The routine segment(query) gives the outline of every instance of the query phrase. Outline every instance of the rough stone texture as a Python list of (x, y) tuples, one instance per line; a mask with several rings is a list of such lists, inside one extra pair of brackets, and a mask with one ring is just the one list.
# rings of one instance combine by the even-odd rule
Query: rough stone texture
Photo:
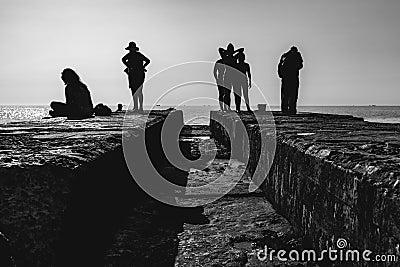
[[(242, 175), (247, 166), (239, 161), (222, 159), (215, 159), (206, 169), (191, 169), (188, 179), (188, 184), (190, 188), (201, 186), (222, 177), (221, 181), (213, 186), (196, 193), (191, 190), (186, 190), (186, 195), (180, 198), (178, 202), (189, 204), (203, 205), (209, 199), (235, 184), (237, 185), (227, 194), (215, 201), (204, 205), (204, 213), (210, 220), (209, 224), (198, 225), (184, 224), (182, 233), (178, 235), (179, 239), (178, 254), (174, 266), (281, 266), (275, 257), (273, 261), (258, 261), (256, 254), (258, 249), (262, 249), (266, 245), (271, 249), (293, 249), (297, 247), (298, 243), (294, 235), (293, 230), (288, 221), (274, 211), (271, 205), (264, 197), (260, 190), (249, 194), (248, 189), (251, 181), (249, 177)], [(292, 262), (287, 266), (304, 266), (298, 262)]]
[[(8, 237), (17, 266), (51, 266), (54, 262), (55, 244), (59, 237), (64, 212), (71, 194), (71, 187), (77, 177), (86, 179), (78, 174), (83, 173), (90, 164), (102, 156), (117, 150), (121, 149), (122, 125), (124, 114), (116, 114), (110, 117), (98, 117), (79, 121), (67, 120), (61, 118), (44, 120), (39, 122), (25, 122), (11, 123), (0, 125), (0, 230)], [(147, 116), (131, 114), (125, 122), (130, 127), (141, 129), (154, 127), (163, 122), (169, 111), (153, 112), (147, 121)], [(89, 199), (93, 193), (89, 191), (84, 193)], [(98, 179), (110, 179), (99, 175)]]
[[(338, 237), (345, 237), (353, 248), (367, 248), (377, 252), (394, 252), (399, 242), (399, 126), (368, 123), (354, 117), (316, 114), (302, 114), (290, 118), (275, 112), (275, 120), (265, 117), (257, 126), (251, 113), (245, 112), (239, 114), (245, 128), (238, 126), (229, 114), (214, 112), (211, 116), (220, 116), (227, 126), (227, 131), (211, 121), (211, 133), (215, 140), (209, 138), (210, 130), (204, 126), (187, 126), (182, 129), (180, 143), (182, 151), (188, 158), (197, 159), (203, 155), (205, 159), (191, 166), (190, 172), (178, 171), (167, 164), (159, 148), (159, 132), (167, 112), (160, 112), (147, 121), (141, 116), (132, 114), (131, 126), (142, 132), (144, 125), (151, 130), (146, 142), (152, 145), (152, 160), (167, 179), (192, 186), (199, 186), (214, 180), (224, 173), (224, 179), (214, 187), (199, 192), (189, 189), (176, 195), (177, 201), (195, 206), (204, 204), (204, 200), (211, 196), (220, 195), (225, 186), (237, 184), (229, 193), (213, 203), (205, 204), (204, 211), (211, 223), (185, 224), (201, 220), (199, 208), (187, 209), (172, 208), (146, 197), (133, 182), (126, 168), (121, 146), (122, 114), (79, 121), (66, 121), (62, 119), (51, 119), (46, 122), (14, 123), (0, 126), (0, 229), (10, 240), (12, 251), (18, 266), (53, 266), (56, 248), (62, 251), (60, 258), (70, 260), (62, 266), (213, 266), (284, 266), (279, 261), (261, 262), (255, 258), (255, 249), (265, 246), (280, 249), (305, 247), (324, 248)], [(256, 172), (256, 165), (262, 165), (261, 174), (270, 161), (272, 169), (260, 191), (249, 192), (250, 181), (248, 177)], [(266, 153), (259, 144), (261, 135), (267, 135), (269, 140), (277, 139), (276, 156)], [(275, 212), (264, 196), (270, 199), (277, 211), (285, 215), (305, 240), (301, 245), (288, 222)], [(206, 168), (207, 159), (215, 153), (218, 157)], [(245, 146), (246, 136), (245, 131), (249, 134), (250, 146)], [(228, 141), (227, 132), (232, 136), (233, 148)], [(231, 156), (241, 161), (230, 161), (232, 147), (235, 151)], [(181, 112), (175, 119), (183, 122)], [(240, 162), (248, 158), (248, 166)], [(82, 259), (86, 264), (72, 260)], [(293, 261), (292, 266), (302, 266)]]
[[(265, 181), (262, 188), (266, 196), (274, 205), (303, 235), (307, 244), (317, 249), (334, 246), (337, 238), (346, 238), (352, 249), (368, 249), (376, 253), (395, 254), (399, 255), (400, 231), (400, 157), (400, 125), (372, 123), (365, 122), (361, 119), (348, 116), (306, 113), (288, 117), (274, 111), (275, 122), (266, 122), (267, 126), (276, 126), (277, 147), (271, 170), (268, 174), (264, 173)], [(251, 131), (252, 127), (264, 127), (255, 124), (254, 117), (248, 113), (241, 113), (240, 117), (245, 124), (253, 151), (245, 151), (241, 154), (250, 155), (248, 170), (254, 173), (255, 165), (268, 163), (270, 159), (267, 151), (260, 149), (260, 130)], [(230, 113), (211, 112), (210, 130), (213, 136), (222, 142), (226, 142), (228, 134), (237, 120)], [(213, 121), (213, 116), (226, 123), (222, 125)], [(244, 138), (237, 140), (235, 132), (234, 143), (245, 142)], [(228, 129), (223, 131), (223, 126)]]
[[(262, 262), (256, 258), (256, 251), (266, 245), (270, 248), (292, 248), (298, 245), (290, 225), (282, 216), (278, 215), (265, 198), (260, 190), (250, 193), (248, 189), (251, 181), (246, 170), (246, 165), (236, 160), (224, 160), (226, 148), (215, 144), (209, 137), (208, 127), (202, 126), (185, 126), (180, 136), (180, 142), (186, 157), (196, 160), (203, 156), (207, 157), (216, 154), (217, 158), (210, 162), (206, 160), (192, 166), (187, 178), (187, 187), (185, 192), (176, 198), (177, 204), (194, 207), (204, 205), (202, 209), (210, 222), (200, 222), (192, 219), (196, 217), (196, 208), (187, 214), (188, 209), (168, 208), (153, 200), (149, 199), (133, 206), (126, 221), (122, 224), (117, 233), (111, 249), (107, 251), (106, 266), (281, 266), (275, 257), (274, 261)], [(213, 186), (195, 190), (199, 187), (214, 181), (220, 178)], [(214, 199), (215, 195), (221, 198), (206, 205), (207, 200)], [(170, 176), (178, 176), (178, 171), (170, 171)], [(290, 266), (304, 266), (300, 263), (292, 262)], [(187, 219), (182, 218), (189, 216), (192, 222), (183, 224)], [(222, 194), (228, 188), (232, 188), (227, 195)]]

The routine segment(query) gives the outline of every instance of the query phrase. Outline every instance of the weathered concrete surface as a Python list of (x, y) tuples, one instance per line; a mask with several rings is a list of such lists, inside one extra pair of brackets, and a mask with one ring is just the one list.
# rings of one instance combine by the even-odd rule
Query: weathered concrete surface
[[(175, 212), (170, 209), (166, 212), (154, 201), (149, 201), (144, 205), (136, 205), (132, 213), (116, 235), (114, 244), (107, 254), (106, 266), (281, 266), (280, 262), (275, 258), (271, 261), (259, 261), (255, 253), (266, 245), (271, 249), (289, 249), (298, 247), (298, 243), (291, 227), (287, 220), (275, 212), (260, 190), (250, 193), (248, 189), (251, 181), (246, 170), (246, 165), (236, 160), (226, 160), (226, 148), (215, 144), (209, 137), (208, 127), (200, 126), (185, 126), (180, 137), (182, 146), (190, 150), (185, 149), (187, 158), (198, 159), (202, 155), (213, 155), (216, 149), (217, 159), (192, 166), (189, 173), (186, 191), (177, 197), (177, 204), (191, 206), (203, 205), (204, 213), (210, 222), (183, 224), (182, 213), (178, 212), (179, 208)], [(290, 262), (289, 266), (304, 266), (304, 264), (297, 262)], [(211, 182), (216, 182), (210, 187), (198, 188)], [(221, 198), (213, 202), (207, 203), (217, 196)], [(196, 217), (195, 212), (185, 216)], [(226, 189), (230, 190), (228, 194), (224, 195)]]
[[(276, 125), (277, 142), (276, 151), (272, 167), (266, 178), (262, 188), (266, 196), (283, 215), (307, 238), (307, 243), (317, 249), (321, 249), (334, 246), (337, 238), (346, 238), (352, 249), (368, 249), (376, 253), (399, 254), (400, 232), (400, 140), (399, 136), (400, 125), (390, 124), (368, 123), (359, 118), (336, 115), (307, 113), (289, 117), (276, 112), (273, 121), (266, 121), (256, 127)], [(248, 169), (251, 173), (257, 164), (266, 164), (269, 160), (266, 151), (260, 151), (260, 131), (251, 131), (256, 122), (250, 113), (241, 113), (240, 116), (246, 127), (250, 141), (250, 147), (258, 151), (242, 151), (250, 157)], [(227, 136), (236, 121), (230, 113), (211, 112), (210, 130), (213, 136), (222, 142), (226, 142)], [(222, 130), (222, 125), (213, 122), (213, 117), (223, 121), (227, 130)], [(234, 143), (239, 144), (246, 140), (236, 138), (234, 134)]]
[[(224, 174), (223, 180), (214, 187), (198, 192), (189, 188), (178, 200), (195, 206), (203, 204), (207, 198), (221, 194), (226, 186), (236, 184), (233, 190), (218, 200), (203, 207), (210, 221), (208, 225), (199, 215), (203, 209), (184, 210), (168, 207), (149, 198), (134, 185), (125, 164), (121, 146), (122, 115), (80, 121), (50, 120), (46, 123), (19, 123), (0, 126), (0, 230), (9, 237), (18, 266), (53, 266), (56, 255), (64, 262), (60, 266), (202, 266), (281, 266), (280, 261), (260, 262), (255, 257), (255, 250), (264, 246), (280, 249), (300, 248), (289, 222), (299, 230), (303, 237), (309, 237), (305, 244), (320, 248), (330, 245), (338, 237), (345, 237), (353, 248), (367, 248), (377, 252), (390, 252), (395, 250), (399, 240), (398, 226), (399, 222), (399, 126), (367, 123), (353, 117), (315, 114), (303, 114), (293, 117), (281, 116), (275, 112), (275, 120), (261, 120), (266, 128), (255, 125), (250, 113), (240, 113), (248, 132), (251, 144), (248, 148), (244, 145), (245, 133), (228, 128), (233, 137), (235, 149), (242, 152), (232, 155), (242, 160), (249, 156), (249, 165), (245, 166), (238, 161), (228, 161), (231, 147), (227, 143), (227, 134), (217, 125), (211, 126), (211, 133), (217, 140), (210, 139), (207, 126), (184, 127), (180, 143), (183, 153), (189, 158), (196, 159), (203, 153), (215, 152), (218, 158), (207, 169), (202, 166), (208, 162), (201, 162), (188, 173), (171, 169), (161, 153), (153, 158), (161, 171), (178, 180), (188, 179), (188, 186), (199, 186), (209, 182)], [(262, 153), (258, 141), (261, 133), (271, 133), (271, 126), (276, 126), (278, 143), (272, 169), (260, 191), (249, 193), (249, 176), (255, 172), (255, 165), (271, 161), (271, 153)], [(165, 114), (155, 114), (147, 124), (139, 123), (143, 117), (134, 114), (133, 125), (146, 125), (158, 136)], [(211, 116), (219, 116), (230, 125), (236, 127), (229, 115), (217, 113)], [(277, 214), (265, 198), (264, 194), (289, 221)], [(148, 141), (155, 145), (154, 154), (159, 150), (158, 137)], [(183, 224), (188, 221), (200, 223), (196, 225)], [(302, 264), (293, 262), (294, 266)]]
[[(10, 240), (13, 255), (17, 266), (50, 266), (54, 264), (57, 244), (68, 204), (71, 203), (71, 193), (73, 184), (84, 185), (80, 193), (75, 195), (82, 203), (82, 207), (86, 207), (89, 215), (92, 210), (97, 210), (94, 201), (98, 201), (98, 205), (105, 205), (105, 210), (117, 202), (111, 198), (116, 198), (112, 190), (117, 191), (117, 186), (109, 186), (114, 183), (123, 188), (125, 184), (113, 176), (122, 173), (117, 169), (112, 171), (112, 167), (118, 157), (120, 169), (124, 168), (121, 145), (123, 118), (124, 114), (120, 114), (109, 117), (99, 117), (79, 121), (67, 120), (61, 118), (44, 120), (40, 122), (22, 122), (0, 125), (0, 229)], [(153, 112), (149, 117), (142, 115), (129, 115), (129, 119), (124, 121), (130, 127), (142, 131), (146, 129), (159, 128), (169, 111)], [(93, 166), (95, 161), (102, 162), (104, 168), (103, 173), (94, 172), (99, 166)], [(104, 193), (108, 186), (111, 193), (100, 196), (99, 192)], [(76, 227), (91, 226), (86, 224), (83, 217), (80, 225)], [(118, 154), (103, 160), (104, 156), (111, 153)], [(100, 198), (105, 199), (104, 203), (99, 201)], [(73, 219), (69, 218), (70, 222), (71, 228)], [(75, 240), (77, 246), (81, 240)], [(73, 210), (74, 215), (79, 214)], [(103, 235), (99, 230), (98, 235)]]
[[(275, 212), (271, 205), (264, 197), (261, 191), (249, 193), (248, 188), (251, 181), (247, 175), (242, 175), (247, 166), (239, 161), (222, 159), (216, 159), (206, 168), (202, 170), (196, 169), (191, 170), (188, 179), (188, 187), (193, 189), (186, 191), (186, 195), (179, 199), (179, 202), (191, 205), (196, 204), (201, 204), (229, 188), (233, 184), (237, 185), (230, 192), (218, 200), (204, 205), (204, 213), (210, 220), (209, 224), (198, 225), (184, 224), (182, 233), (178, 235), (179, 239), (178, 254), (174, 266), (280, 266), (279, 262), (275, 257), (273, 261), (260, 261), (256, 256), (257, 251), (267, 245), (270, 249), (292, 249), (298, 246), (292, 228), (286, 219)], [(195, 193), (193, 188), (201, 186), (221, 178), (219, 183)], [(304, 266), (298, 262), (291, 262), (286, 266)]]

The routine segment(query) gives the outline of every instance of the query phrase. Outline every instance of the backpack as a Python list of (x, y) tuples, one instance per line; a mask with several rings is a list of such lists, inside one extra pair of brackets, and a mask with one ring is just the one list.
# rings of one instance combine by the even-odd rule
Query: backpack
[(112, 112), (110, 108), (107, 106), (101, 103), (95, 106), (97, 107), (94, 108), (94, 112), (96, 116), (110, 116)]

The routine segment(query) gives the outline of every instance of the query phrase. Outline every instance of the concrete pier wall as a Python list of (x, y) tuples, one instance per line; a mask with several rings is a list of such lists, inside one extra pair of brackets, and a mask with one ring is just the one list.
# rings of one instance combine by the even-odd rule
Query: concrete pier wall
[[(281, 214), (285, 215), (303, 237), (305, 246), (320, 250), (330, 247), (335, 247), (337, 238), (345, 238), (348, 243), (347, 247), (360, 250), (367, 249), (375, 253), (394, 254), (399, 255), (400, 227), (400, 125), (390, 124), (368, 123), (359, 118), (348, 116), (306, 113), (291, 117), (283, 116), (278, 112), (274, 112), (274, 122), (263, 122), (270, 128), (276, 126), (276, 148), (272, 166), (269, 172), (264, 173), (265, 180), (261, 187), (267, 197)], [(248, 170), (253, 174), (257, 165), (263, 165), (270, 161), (270, 150), (261, 149), (260, 143), (260, 135), (264, 134), (261, 125), (257, 125), (254, 116), (247, 112), (240, 113), (240, 120), (230, 113), (211, 112), (210, 129), (213, 136), (221, 142), (229, 142), (229, 132), (234, 146), (246, 148), (239, 154), (249, 156)], [(235, 124), (244, 123), (247, 134), (235, 132)], [(250, 146), (240, 144), (248, 141), (240, 137), (248, 135)]]
[[(104, 257), (105, 242), (110, 242), (106, 232), (115, 228), (132, 202), (138, 197), (138, 190), (131, 190), (134, 183), (127, 170), (122, 151), (122, 135), (126, 130), (123, 126), (124, 113), (119, 113), (109, 117), (98, 117), (91, 119), (76, 121), (61, 118), (45, 120), (38, 122), (22, 122), (0, 125), (0, 230), (10, 240), (11, 252), (17, 266), (55, 266), (57, 250), (60, 257), (75, 259), (81, 256), (87, 258), (92, 266), (96, 265), (96, 256)], [(148, 116), (135, 114), (129, 115), (126, 127), (146, 135), (146, 144), (155, 161), (161, 163), (162, 155), (151, 151), (159, 152), (161, 129), (166, 117), (170, 114), (178, 127), (183, 125), (182, 111), (157, 111)], [(85, 262), (83, 258), (81, 263), (69, 264), (84, 266)], [(95, 240), (101, 240), (102, 244), (96, 244)], [(84, 250), (79, 253), (78, 248)]]

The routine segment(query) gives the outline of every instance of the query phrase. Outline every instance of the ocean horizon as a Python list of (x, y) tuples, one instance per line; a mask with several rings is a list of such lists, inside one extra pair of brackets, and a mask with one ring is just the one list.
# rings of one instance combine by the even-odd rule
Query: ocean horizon
[[(382, 106), (371, 105), (367, 106), (298, 106), (298, 112), (304, 112), (321, 113), (343, 115), (351, 115), (356, 117), (360, 117), (369, 122), (390, 123), (400, 123), (400, 106)], [(48, 112), (51, 108), (47, 105), (20, 105), (7, 104), (3, 105), (0, 105), (0, 124), (19, 121), (39, 121), (49, 117)], [(155, 109), (166, 109), (172, 107), (183, 110), (184, 114), (184, 119), (186, 124), (208, 124), (210, 111), (219, 109), (219, 107), (215, 105), (184, 105), (180, 106), (168, 105), (162, 105), (160, 106), (156, 106)], [(280, 106), (270, 106), (270, 110), (275, 111), (280, 110)], [(116, 105), (108, 105), (112, 110), (116, 110)], [(149, 109), (152, 107), (145, 105), (145, 109)], [(257, 109), (254, 105), (253, 109)], [(127, 105), (123, 107), (126, 109)]]

